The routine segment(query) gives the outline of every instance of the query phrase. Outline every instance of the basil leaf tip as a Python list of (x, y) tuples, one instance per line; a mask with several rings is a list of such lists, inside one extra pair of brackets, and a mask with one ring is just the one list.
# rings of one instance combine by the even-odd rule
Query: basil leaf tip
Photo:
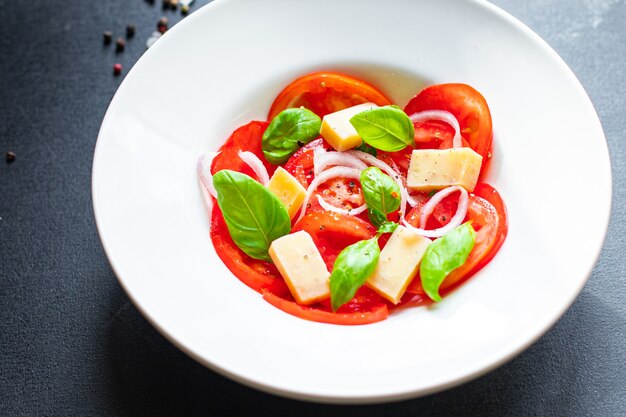
[(249, 176), (241, 173), (229, 170), (223, 170), (216, 173), (213, 177), (213, 184), (218, 194), (217, 201), (229, 232), (235, 244), (245, 253), (253, 258), (271, 262), (271, 258), (268, 253), (269, 247), (274, 240), (289, 233), (291, 228), (291, 223), (289, 215), (284, 205), (270, 190)]
[(475, 232), (470, 222), (466, 222), (430, 244), (426, 250), (421, 261), (420, 268), (420, 275), (423, 288), (427, 295), (436, 302), (441, 301), (441, 297), (439, 293), (439, 288), (446, 277), (453, 271), (465, 263), (475, 244)]
[(318, 136), (321, 126), (321, 119), (314, 113), (303, 107), (298, 108), (290, 108), (282, 111), (272, 120), (263, 135), (262, 140), (262, 148), (265, 158), (272, 164), (279, 165), (284, 163), (299, 149), (302, 144), (308, 143)]
[(398, 223), (393, 222), (389, 221), (387, 221), (383, 223), (378, 227), (377, 234), (380, 235), (386, 233), (393, 233), (397, 228), (399, 226)]
[(380, 251), (377, 238), (375, 237), (371, 239), (360, 241), (347, 247), (340, 252), (334, 264), (330, 278), (331, 306), (334, 311), (349, 301), (355, 296), (356, 292), (374, 272), (380, 256)]
[(403, 149), (414, 142), (414, 126), (407, 114), (398, 107), (390, 105), (362, 111), (350, 118), (350, 122), (364, 142), (377, 149), (390, 152), (398, 151)]

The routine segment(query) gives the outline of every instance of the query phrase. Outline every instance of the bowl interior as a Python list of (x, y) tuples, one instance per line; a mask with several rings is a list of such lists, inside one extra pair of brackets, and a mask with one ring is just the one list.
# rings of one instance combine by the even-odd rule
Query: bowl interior
[[(468, 0), (397, 0), (391, 3), (372, 0), (297, 2), (286, 0), (217, 0), (177, 25), (149, 50), (124, 80), (107, 113), (99, 135), (93, 167), (93, 197), (97, 224), (107, 256), (126, 291), (143, 313), (169, 339), (200, 362), (239, 381), (267, 391), (298, 398), (337, 402), (366, 402), (390, 400), (424, 394), (457, 384), (491, 369), (527, 347), (559, 318), (581, 289), (599, 253), (608, 223), (611, 189), (609, 158), (601, 127), (589, 99), (571, 71), (545, 43), (523, 25), (488, 3)], [(374, 83), (401, 106), (424, 85), (446, 82), (466, 82), (481, 91), (490, 105), (494, 122), (495, 157), (487, 180), (500, 191), (509, 209), (509, 235), (499, 254), (485, 269), (435, 307), (401, 310), (383, 322), (361, 327), (342, 327), (304, 321), (276, 310), (232, 275), (215, 255), (208, 233), (209, 226), (195, 175), (196, 157), (220, 146), (235, 127), (254, 119), (265, 119), (272, 100), (288, 82), (300, 75), (322, 69), (343, 71)], [(579, 212), (562, 209), (580, 189), (594, 189), (595, 198), (586, 202), (584, 224)]]

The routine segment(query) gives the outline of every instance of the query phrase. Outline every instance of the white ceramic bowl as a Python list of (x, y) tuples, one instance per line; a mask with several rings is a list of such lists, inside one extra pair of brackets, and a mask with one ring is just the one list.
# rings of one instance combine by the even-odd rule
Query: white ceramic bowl
[[(554, 51), (520, 22), (486, 2), (466, 0), (316, 0), (218, 0), (178, 24), (147, 52), (127, 76), (111, 104), (100, 130), (93, 166), (93, 196), (96, 221), (107, 256), (125, 290), (145, 316), (173, 343), (204, 365), (245, 384), (279, 395), (328, 402), (360, 403), (386, 401), (431, 393), (474, 378), (514, 357), (544, 333), (562, 315), (583, 287), (602, 246), (610, 213), (611, 181), (607, 146), (596, 114), (580, 83)], [(359, 327), (343, 327), (304, 321), (276, 309), (235, 278), (216, 256), (208, 234), (208, 225), (195, 174), (196, 157), (203, 152), (219, 147), (234, 128), (252, 119), (264, 119), (274, 97), (294, 77), (320, 69), (341, 70), (366, 79), (383, 89), (401, 106), (423, 85), (444, 82), (466, 82), (483, 93), (491, 107), (495, 129), (495, 161), (488, 180), (502, 193), (510, 214), (509, 236), (496, 258), (482, 271), (434, 308), (408, 309), (393, 315), (383, 322)]]

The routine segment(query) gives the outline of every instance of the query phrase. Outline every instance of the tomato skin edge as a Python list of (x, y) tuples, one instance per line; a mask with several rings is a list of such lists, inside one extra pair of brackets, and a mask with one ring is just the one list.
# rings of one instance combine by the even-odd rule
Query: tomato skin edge
[(361, 325), (373, 323), (381, 321), (387, 318), (390, 313), (385, 303), (369, 312), (347, 313), (335, 313), (314, 308), (300, 305), (292, 301), (287, 300), (280, 297), (267, 290), (262, 290), (263, 299), (284, 312), (289, 314), (306, 320), (323, 323), (341, 325)]
[[(270, 121), (279, 113), (283, 110), (290, 107), (298, 107), (300, 98), (305, 95), (311, 93), (319, 93), (327, 90), (332, 94), (349, 92), (363, 99), (361, 103), (372, 102), (380, 106), (389, 105), (391, 102), (388, 97), (374, 86), (360, 79), (342, 73), (327, 71), (322, 71), (305, 75), (297, 78), (290, 82), (275, 98), (268, 113), (268, 120)], [(360, 103), (344, 103), (346, 104), (343, 108)], [(324, 113), (317, 116), (323, 117)]]

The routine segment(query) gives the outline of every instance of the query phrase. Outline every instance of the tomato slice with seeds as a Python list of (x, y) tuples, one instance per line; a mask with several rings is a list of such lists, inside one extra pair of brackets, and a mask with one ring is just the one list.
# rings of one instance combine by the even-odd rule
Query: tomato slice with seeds
[(328, 150), (332, 149), (330, 145), (320, 137), (304, 146), (293, 154), (283, 167), (286, 170), (293, 176), (306, 188), (312, 181), (314, 177), (314, 156), (316, 150)]
[[(404, 110), (408, 115), (427, 110), (446, 110), (455, 116), (459, 123), (462, 137), (466, 140), (469, 146), (483, 157), (483, 167), (480, 174), (485, 172), (485, 167), (491, 156), (491, 150), (493, 134), (491, 114), (485, 98), (475, 89), (469, 85), (457, 83), (432, 85), (423, 90), (410, 100)], [(447, 124), (437, 121), (428, 121), (423, 123), (415, 123), (415, 139), (420, 148), (433, 147), (439, 147), (450, 148), (455, 131)]]
[(296, 79), (280, 92), (272, 104), (268, 117), (270, 121), (284, 109), (303, 106), (321, 117), (334, 112), (363, 103), (372, 102), (380, 106), (388, 105), (392, 102), (379, 90), (366, 82), (344, 74), (333, 72), (317, 72)]
[(372, 238), (376, 232), (373, 226), (364, 220), (353, 216), (329, 212), (311, 207), (299, 222), (296, 223), (292, 230), (292, 233), (302, 230), (306, 231), (312, 238), (328, 268), (331, 272), (336, 258), (341, 250), (350, 245), (359, 241)]

